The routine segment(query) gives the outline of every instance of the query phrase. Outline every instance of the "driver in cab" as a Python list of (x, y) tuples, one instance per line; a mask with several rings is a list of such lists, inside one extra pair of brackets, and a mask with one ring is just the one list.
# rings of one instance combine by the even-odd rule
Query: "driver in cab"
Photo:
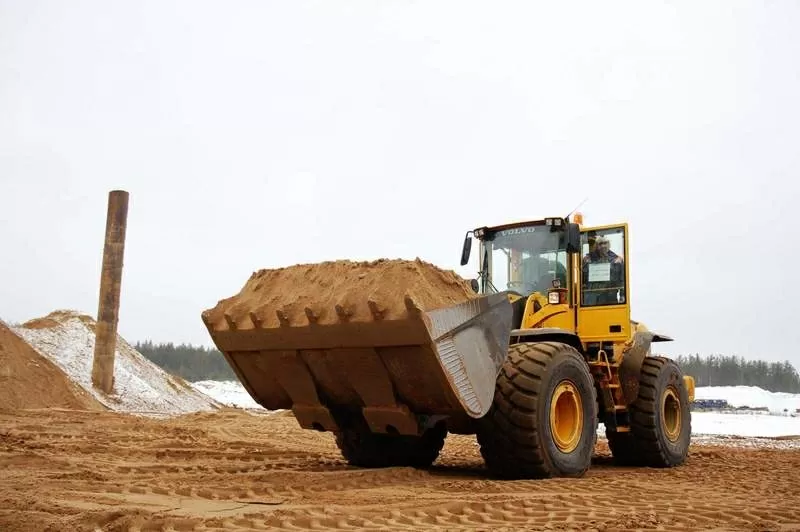
[(602, 263), (622, 264), (623, 260), (622, 258), (610, 249), (610, 243), (607, 237), (601, 236), (597, 236), (594, 240), (594, 245), (590, 247), (590, 252), (583, 257), (583, 264), (593, 263), (591, 264)]
[[(624, 294), (619, 292), (624, 286), (624, 275), (623, 258), (610, 249), (610, 242), (606, 236), (597, 235), (593, 240), (591, 236), (589, 240), (590, 251), (582, 258), (583, 284), (582, 305), (591, 305), (618, 304), (624, 302)], [(594, 265), (598, 265), (594, 275), (590, 271)], [(604, 263), (609, 266), (603, 267)]]

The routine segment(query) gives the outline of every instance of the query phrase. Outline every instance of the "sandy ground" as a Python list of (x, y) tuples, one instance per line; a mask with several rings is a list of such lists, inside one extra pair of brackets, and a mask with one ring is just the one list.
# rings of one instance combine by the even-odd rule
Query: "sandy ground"
[(594, 466), (585, 478), (503, 482), (487, 477), (473, 437), (449, 436), (441, 457), (431, 471), (408, 469), (358, 470), (343, 463), (330, 435), (301, 430), (289, 414), (256, 415), (234, 410), (189, 415), (171, 419), (150, 419), (103, 411), (50, 410), (0, 411), (0, 531), (91, 530), (232, 530), (241, 529), (526, 530), (549, 529), (604, 530), (800, 530), (800, 450), (738, 449), (705, 445), (693, 447), (687, 466), (669, 470), (633, 469), (612, 466), (604, 441), (598, 442)]

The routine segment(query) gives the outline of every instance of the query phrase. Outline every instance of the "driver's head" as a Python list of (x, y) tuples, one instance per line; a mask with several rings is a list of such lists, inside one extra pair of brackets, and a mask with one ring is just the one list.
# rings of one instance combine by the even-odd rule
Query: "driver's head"
[(603, 236), (597, 236), (595, 243), (595, 248), (598, 255), (603, 256), (607, 256), (610, 246), (609, 240)]

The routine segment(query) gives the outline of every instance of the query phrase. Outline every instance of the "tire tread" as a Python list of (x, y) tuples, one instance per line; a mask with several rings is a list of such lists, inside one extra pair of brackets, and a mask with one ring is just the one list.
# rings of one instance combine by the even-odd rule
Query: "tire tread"
[[(545, 375), (554, 357), (566, 348), (571, 349), (582, 363), (586, 363), (579, 353), (570, 347), (558, 342), (543, 342), (534, 344), (526, 343), (511, 346), (506, 362), (498, 380), (491, 412), (484, 418), (483, 429), (476, 432), (481, 454), (489, 469), (500, 476), (508, 478), (541, 478), (555, 476), (554, 468), (539, 442), (539, 426), (535, 415), (540, 404), (540, 397)], [(592, 405), (596, 405), (596, 393), (593, 383), (590, 387), (592, 395)], [(573, 475), (578, 477), (584, 473), (585, 469)], [(594, 426), (594, 419), (586, 420)]]

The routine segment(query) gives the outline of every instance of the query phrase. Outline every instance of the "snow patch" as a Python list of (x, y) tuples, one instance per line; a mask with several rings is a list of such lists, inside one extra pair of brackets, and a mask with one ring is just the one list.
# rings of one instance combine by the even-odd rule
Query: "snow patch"
[(11, 329), (42, 355), (57, 365), (70, 379), (78, 384), (109, 409), (116, 411), (147, 415), (175, 415), (200, 411), (209, 411), (221, 407), (218, 403), (180, 378), (172, 376), (147, 359), (126, 342), (122, 337), (118, 336), (114, 368), (114, 392), (107, 395), (93, 386), (91, 376), (95, 345), (94, 320), (88, 316), (71, 311), (57, 311), (44, 318), (35, 320)]
[(194, 388), (211, 397), (218, 402), (227, 406), (235, 408), (258, 410), (267, 411), (253, 399), (240, 382), (236, 381), (220, 381), (207, 380), (190, 383)]
[(800, 436), (800, 417), (778, 416), (761, 413), (735, 413), (713, 412), (692, 412), (691, 421), (693, 435), (715, 435), (771, 438), (789, 436)]
[(727, 401), (729, 405), (735, 408), (745, 407), (754, 408), (767, 408), (770, 413), (781, 414), (789, 414), (796, 413), (800, 407), (800, 394), (795, 394), (780, 392), (771, 392), (755, 386), (712, 386), (708, 387), (696, 387), (695, 392), (695, 399), (699, 400), (722, 399)]

